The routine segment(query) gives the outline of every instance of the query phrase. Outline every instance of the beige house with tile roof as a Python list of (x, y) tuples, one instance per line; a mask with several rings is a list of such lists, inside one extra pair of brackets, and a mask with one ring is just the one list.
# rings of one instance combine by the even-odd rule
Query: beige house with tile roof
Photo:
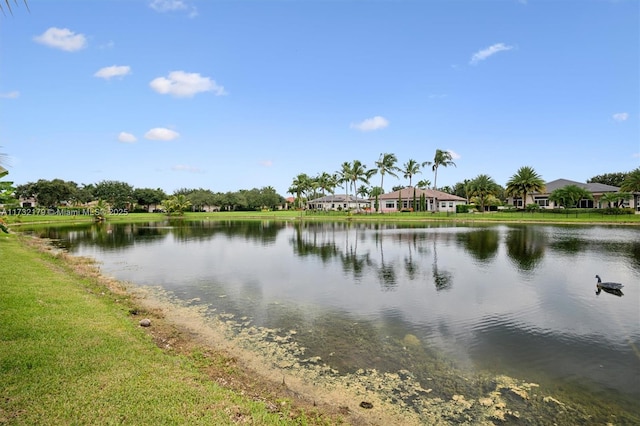
[(429, 189), (422, 189), (414, 187), (406, 187), (399, 191), (395, 191), (378, 196), (380, 210), (384, 213), (395, 212), (404, 209), (413, 208), (414, 189), (416, 198), (418, 201), (423, 193), (426, 199), (426, 207), (427, 211), (456, 212), (456, 206), (467, 204), (467, 199), (440, 191)]
[[(577, 208), (604, 208), (608, 206), (600, 202), (600, 198), (607, 193), (612, 193), (621, 192), (619, 187), (598, 183), (583, 183), (566, 179), (556, 179), (545, 184), (545, 189), (543, 193), (537, 193), (527, 194), (526, 204), (537, 203), (542, 209), (551, 209), (559, 207), (549, 200), (549, 196), (555, 190), (570, 185), (575, 185), (585, 189), (591, 193), (594, 199), (592, 200), (581, 200), (580, 204)], [(633, 198), (625, 203), (625, 207), (630, 207), (639, 212), (640, 194), (634, 194)], [(523, 204), (522, 197), (515, 197), (511, 196), (507, 198), (507, 204), (522, 208)]]

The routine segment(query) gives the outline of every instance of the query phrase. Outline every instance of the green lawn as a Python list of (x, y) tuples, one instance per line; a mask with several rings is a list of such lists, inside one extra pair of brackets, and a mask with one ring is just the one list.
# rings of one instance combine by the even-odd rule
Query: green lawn
[(21, 236), (0, 234), (0, 424), (23, 425), (71, 425), (124, 424), (147, 425), (289, 424), (325, 424), (321, 416), (311, 416), (299, 411), (293, 416), (289, 404), (268, 404), (219, 386), (202, 371), (202, 358), (182, 353), (169, 353), (158, 348), (152, 339), (130, 314), (132, 303), (124, 294), (112, 293), (95, 278), (82, 278), (59, 256), (34, 249)]

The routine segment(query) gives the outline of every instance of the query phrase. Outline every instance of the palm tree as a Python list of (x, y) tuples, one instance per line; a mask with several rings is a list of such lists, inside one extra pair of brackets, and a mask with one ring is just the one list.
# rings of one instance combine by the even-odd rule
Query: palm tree
[(440, 166), (444, 167), (453, 166), (455, 167), (456, 165), (452, 160), (452, 154), (448, 151), (441, 150), (436, 148), (434, 159), (432, 165), (432, 170), (434, 173), (434, 182), (433, 189), (437, 189), (437, 171)]
[(3, 167), (1, 166), (8, 164), (8, 155), (5, 153), (0, 153), (0, 178), (8, 174), (9, 172)]
[(431, 182), (427, 179), (422, 179), (416, 183), (416, 187), (417, 187), (421, 189), (428, 189), (428, 188), (431, 184)]
[(337, 180), (338, 185), (343, 185), (344, 191), (345, 189), (345, 194), (348, 194), (348, 191), (351, 180), (351, 162), (343, 162), (339, 171), (336, 172)]
[(369, 197), (371, 192), (369, 188), (365, 185), (360, 185), (355, 193), (359, 196), (364, 199), (368, 198)]
[(321, 189), (322, 196), (326, 196), (326, 192), (332, 192), (332, 188), (336, 186), (334, 185), (332, 186), (333, 182), (332, 181), (332, 175), (326, 172), (323, 172), (314, 178), (317, 183), (318, 189)]
[(634, 170), (628, 173), (623, 182), (620, 189), (621, 191), (633, 193), (640, 192), (640, 166)]
[[(366, 165), (362, 164), (359, 160), (354, 160), (352, 165), (350, 169), (347, 174), (349, 178), (350, 184), (354, 190), (354, 194), (357, 187), (357, 182), (359, 181), (368, 184), (370, 179), (377, 171), (376, 169), (367, 169)], [(359, 205), (357, 202), (357, 210), (359, 210)], [(348, 193), (347, 196), (348, 199)]]
[(377, 169), (381, 176), (381, 182), (380, 187), (384, 189), (383, 181), (384, 179), (384, 175), (388, 173), (391, 176), (398, 178), (396, 172), (401, 170), (394, 164), (397, 162), (397, 158), (395, 154), (389, 153), (381, 153), (379, 159), (375, 164)]
[[(5, 0), (5, 1), (6, 6), (8, 10), (12, 15), (12, 10), (11, 5), (9, 0)], [(4, 16), (5, 13), (4, 9), (1, 3), (0, 4), (0, 12), (1, 10)], [(29, 8), (26, 0), (24, 0), (24, 4), (29, 12)], [(17, 6), (17, 0), (14, 0), (14, 2)]]
[[(403, 166), (403, 169), (399, 170), (403, 173), (403, 177), (409, 179), (409, 188), (413, 187), (412, 186), (412, 177), (420, 172), (421, 164), (413, 159), (409, 159)], [(408, 194), (407, 203), (408, 207), (410, 203)]]
[(94, 215), (94, 219), (96, 222), (100, 222), (104, 221), (106, 217), (109, 213), (110, 207), (107, 203), (106, 201), (101, 198), (99, 198), (95, 206)]
[(481, 174), (469, 182), (467, 186), (470, 195), (477, 198), (481, 205), (481, 210), (484, 214), (485, 206), (498, 192), (500, 188), (491, 177), (485, 174)]
[(526, 209), (526, 201), (527, 195), (536, 192), (543, 192), (545, 188), (544, 182), (539, 174), (531, 167), (527, 166), (524, 166), (519, 168), (517, 172), (511, 177), (506, 186), (506, 194), (517, 196), (522, 196), (523, 202), (523, 209)]
[(575, 185), (567, 185), (553, 191), (549, 196), (549, 200), (568, 208), (576, 207), (582, 199), (593, 200), (593, 197), (591, 193), (582, 187)]
[(288, 193), (295, 194), (296, 196), (295, 204), (299, 207), (301, 206), (301, 195), (305, 193), (305, 192), (309, 190), (309, 185), (310, 179), (308, 175), (304, 173), (301, 173), (293, 179), (292, 184), (288, 190)]
[(608, 203), (608, 208), (623, 206), (624, 202), (633, 199), (633, 194), (626, 192), (612, 192), (610, 193), (606, 193), (601, 196), (599, 200), (601, 202)]
[(183, 216), (185, 210), (187, 210), (192, 205), (186, 195), (182, 194), (178, 194), (170, 197), (162, 202), (168, 214), (176, 213)]

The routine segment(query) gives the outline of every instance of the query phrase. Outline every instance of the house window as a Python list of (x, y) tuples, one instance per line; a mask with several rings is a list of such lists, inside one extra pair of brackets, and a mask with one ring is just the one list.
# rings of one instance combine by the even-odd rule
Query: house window
[(541, 207), (549, 207), (549, 202), (548, 198), (535, 198), (534, 200), (536, 204), (537, 204)]
[(342, 207), (347, 208), (347, 204), (346, 203), (342, 205), (344, 206)]
[(521, 207), (523, 206), (523, 202), (522, 198), (514, 198), (513, 203), (513, 205), (517, 207)]
[(441, 202), (441, 208), (446, 208), (446, 202)]
[(594, 206), (594, 204), (592, 200), (581, 200), (580, 203), (579, 207), (582, 208), (593, 208)]
[(454, 206), (454, 202), (449, 202), (449, 208), (453, 208)]
[(334, 209), (335, 207), (335, 203), (333, 203), (332, 205), (331, 203), (331, 208)]
[(396, 208), (395, 207), (395, 202), (386, 202), (385, 207), (385, 208), (390, 209)]

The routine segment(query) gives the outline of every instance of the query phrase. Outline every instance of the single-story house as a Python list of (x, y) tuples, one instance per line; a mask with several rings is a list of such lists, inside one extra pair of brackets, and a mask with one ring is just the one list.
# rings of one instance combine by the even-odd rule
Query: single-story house
[(348, 209), (355, 210), (363, 210), (370, 209), (372, 205), (372, 201), (350, 195), (342, 194), (336, 194), (334, 195), (329, 195), (307, 201), (306, 205), (307, 209), (314, 210), (344, 210)]
[(25, 208), (32, 208), (37, 207), (37, 202), (35, 198), (33, 197), (29, 197), (25, 198), (21, 197), (18, 200), (20, 207)]
[[(549, 209), (560, 207), (548, 199), (550, 195), (554, 190), (570, 185), (575, 185), (585, 189), (591, 193), (594, 199), (592, 200), (581, 200), (577, 208), (604, 208), (608, 206), (608, 203), (600, 202), (600, 198), (607, 193), (613, 193), (620, 192), (620, 188), (615, 186), (598, 183), (583, 183), (566, 179), (556, 179), (545, 184), (545, 190), (541, 193), (535, 192), (527, 195), (526, 204), (528, 205), (534, 203), (538, 204), (540, 208)], [(635, 194), (631, 200), (625, 202), (625, 207), (630, 207), (640, 211), (640, 194)], [(523, 204), (522, 197), (515, 197), (511, 196), (507, 198), (507, 204), (522, 208)]]
[(380, 210), (384, 213), (399, 211), (399, 210), (412, 208), (413, 204), (414, 192), (418, 201), (423, 193), (426, 200), (426, 211), (456, 212), (456, 205), (466, 205), (467, 201), (465, 198), (440, 191), (429, 189), (423, 189), (412, 187), (406, 187), (401, 190), (383, 194), (378, 197), (379, 205)]

